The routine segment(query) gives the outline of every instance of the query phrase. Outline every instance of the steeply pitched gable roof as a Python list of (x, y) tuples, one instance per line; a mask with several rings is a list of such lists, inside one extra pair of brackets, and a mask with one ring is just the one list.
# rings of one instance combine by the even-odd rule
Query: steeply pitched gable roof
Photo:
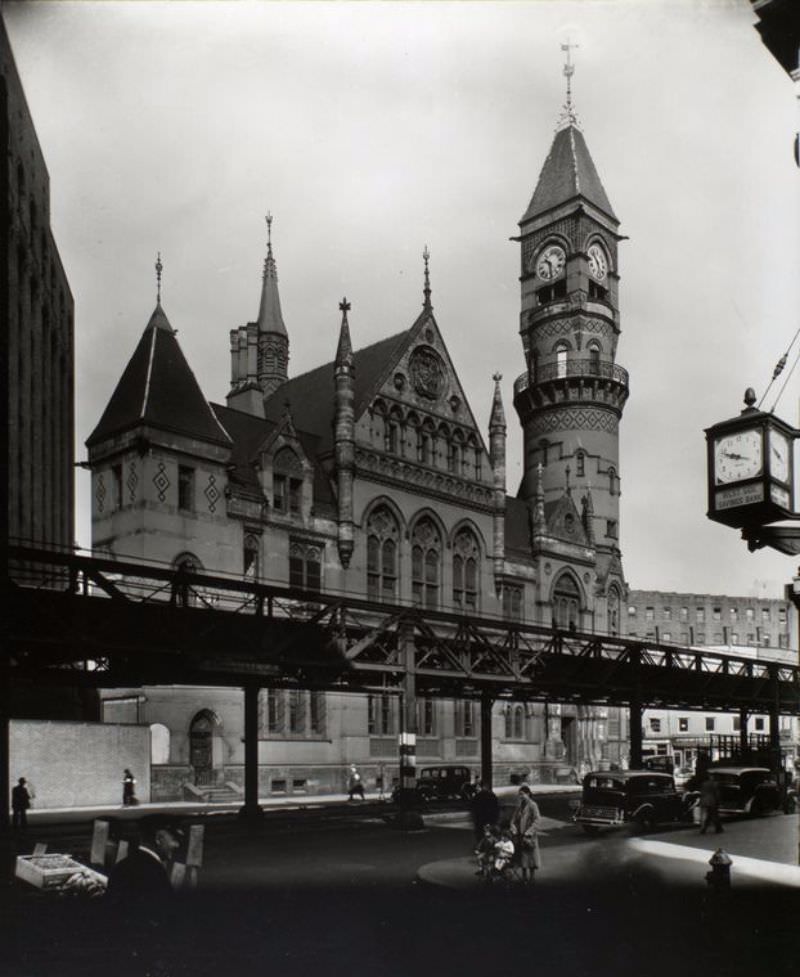
[[(318, 449), (322, 454), (332, 446), (332, 422), (334, 406), (334, 362), (331, 361), (315, 369), (291, 379), (279, 387), (265, 404), (265, 413), (268, 420), (277, 423), (283, 415), (288, 400), (292, 416), (297, 431), (314, 434), (320, 439)], [(353, 353), (354, 387), (354, 411), (357, 416), (385, 370), (387, 362), (407, 336), (409, 331), (404, 331), (368, 346)]]
[(100, 421), (86, 442), (88, 447), (139, 425), (144, 425), (228, 446), (230, 438), (215, 416), (181, 350), (175, 334), (162, 307), (158, 304), (106, 407)]
[(574, 125), (569, 125), (556, 133), (549, 153), (542, 168), (537, 185), (521, 224), (561, 204), (580, 196), (592, 203), (616, 222), (616, 218), (600, 179), (582, 133)]

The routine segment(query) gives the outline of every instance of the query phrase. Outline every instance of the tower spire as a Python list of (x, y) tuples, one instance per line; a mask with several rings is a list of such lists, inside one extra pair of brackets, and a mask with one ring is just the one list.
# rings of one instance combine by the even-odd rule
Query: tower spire
[(155, 265), (157, 280), (157, 305), (160, 306), (161, 300), (161, 280), (163, 268), (161, 260), (160, 250), (157, 255), (157, 261)]
[(578, 125), (578, 121), (572, 100), (571, 80), (575, 70), (575, 67), (571, 59), (571, 50), (578, 47), (580, 45), (571, 43), (568, 38), (566, 43), (561, 45), (561, 49), (566, 55), (565, 63), (563, 69), (563, 73), (566, 79), (566, 97), (558, 123), (557, 129), (561, 129)]
[(429, 274), (429, 265), (430, 253), (426, 244), (422, 255), (424, 262), (424, 284), (423, 295), (424, 293), (423, 309), (427, 311), (432, 311), (430, 279)]

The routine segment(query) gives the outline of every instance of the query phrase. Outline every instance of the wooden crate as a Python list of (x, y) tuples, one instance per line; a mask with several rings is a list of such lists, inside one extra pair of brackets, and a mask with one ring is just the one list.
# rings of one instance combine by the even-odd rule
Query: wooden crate
[(48, 889), (60, 886), (75, 873), (81, 870), (83, 866), (69, 855), (55, 853), (24, 856), (17, 856), (15, 876), (39, 888)]

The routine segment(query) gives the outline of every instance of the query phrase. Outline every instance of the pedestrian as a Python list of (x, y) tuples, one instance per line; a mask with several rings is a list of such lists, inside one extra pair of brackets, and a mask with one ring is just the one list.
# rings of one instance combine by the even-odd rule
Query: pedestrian
[(122, 800), (123, 806), (132, 806), (137, 804), (138, 802), (135, 796), (135, 788), (136, 780), (129, 769), (125, 768), (122, 782), (123, 786), (123, 798)]
[(172, 894), (167, 867), (179, 843), (169, 824), (162, 817), (143, 817), (138, 823), (138, 844), (134, 845), (125, 858), (115, 864), (109, 876), (107, 893), (112, 904), (133, 908), (137, 906), (148, 911), (158, 911), (159, 904)]
[(701, 824), (700, 833), (704, 834), (709, 826), (713, 824), (715, 828), (715, 833), (720, 833), (724, 830), (721, 824), (719, 812), (720, 795), (718, 782), (709, 774), (701, 785), (699, 802), (701, 813)]
[(12, 788), (12, 824), (14, 829), (25, 829), (27, 826), (27, 811), (31, 805), (31, 795), (26, 787), (27, 782), (24, 777), (20, 777), (17, 784)]
[(500, 810), (498, 799), (488, 783), (484, 781), (478, 781), (477, 790), (471, 801), (471, 805), (476, 843), (484, 837), (484, 827), (489, 826), (494, 827), (498, 822)]
[(510, 827), (515, 844), (515, 849), (523, 883), (533, 883), (535, 870), (542, 868), (537, 834), (541, 818), (538, 806), (533, 799), (530, 789), (526, 784), (519, 789), (517, 806), (512, 816)]
[(348, 783), (349, 801), (354, 801), (354, 795), (358, 794), (362, 801), (365, 799), (364, 786), (358, 769), (354, 763), (350, 765)]

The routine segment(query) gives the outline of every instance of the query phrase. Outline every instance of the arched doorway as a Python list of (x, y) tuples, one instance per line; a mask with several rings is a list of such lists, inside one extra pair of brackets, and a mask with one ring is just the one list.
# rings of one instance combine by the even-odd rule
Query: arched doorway
[(195, 786), (209, 786), (214, 784), (215, 751), (214, 746), (215, 734), (218, 734), (221, 724), (218, 718), (214, 712), (206, 709), (196, 714), (191, 723), (189, 735), (189, 760), (193, 770)]
[(553, 591), (552, 608), (553, 622), (557, 627), (569, 630), (576, 630), (580, 625), (581, 591), (571, 574), (563, 573), (556, 582)]

